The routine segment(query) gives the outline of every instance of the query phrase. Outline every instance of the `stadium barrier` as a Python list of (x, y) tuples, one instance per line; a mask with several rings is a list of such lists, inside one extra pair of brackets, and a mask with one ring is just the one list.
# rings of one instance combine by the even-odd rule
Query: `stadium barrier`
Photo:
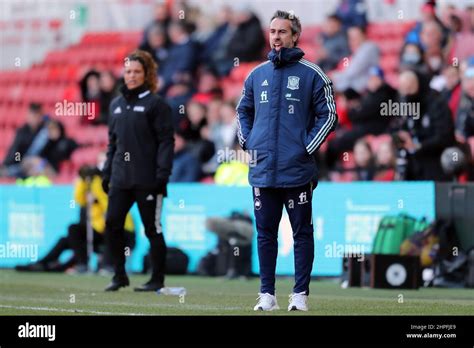
[[(424, 217), (431, 222), (435, 216), (435, 184), (431, 182), (404, 182), (384, 183), (356, 182), (352, 183), (320, 183), (314, 192), (313, 205), (313, 222), (315, 229), (315, 258), (312, 274), (316, 276), (339, 276), (342, 272), (342, 260), (344, 256), (370, 253), (373, 239), (382, 216), (405, 213), (418, 218)], [(0, 257), (0, 267), (11, 267), (31, 261), (31, 257), (14, 256), (5, 253), (6, 248), (16, 245), (35, 246), (38, 252), (37, 258), (41, 258), (61, 236), (66, 235), (68, 225), (79, 220), (79, 206), (73, 201), (73, 185), (59, 185), (41, 188), (20, 187), (13, 185), (2, 185), (0, 189), (0, 244), (5, 252)], [(205, 221), (208, 216), (227, 216), (233, 211), (246, 211), (253, 215), (252, 193), (250, 187), (230, 187), (202, 184), (172, 184), (169, 188), (169, 196), (165, 201), (162, 221), (167, 244), (184, 250), (190, 259), (188, 271), (195, 272), (200, 258), (216, 246), (217, 240), (215, 235), (205, 229)], [(277, 265), (277, 275), (290, 275), (294, 273), (293, 243), (288, 216), (284, 210), (279, 233), (279, 255)], [(135, 205), (132, 209), (133, 221), (138, 222), (137, 243), (127, 263), (129, 270), (138, 272), (142, 270), (143, 258), (148, 251), (149, 245), (139, 218), (138, 209)], [(258, 274), (258, 263), (255, 232), (252, 260), (252, 271)]]

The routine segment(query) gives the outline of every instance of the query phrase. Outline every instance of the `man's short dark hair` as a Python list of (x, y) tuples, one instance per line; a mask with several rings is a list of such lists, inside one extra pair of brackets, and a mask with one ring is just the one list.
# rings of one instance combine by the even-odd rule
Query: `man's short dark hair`
[(41, 113), (42, 111), (42, 106), (41, 104), (36, 102), (33, 102), (29, 104), (29, 110), (32, 112), (37, 113)]
[(294, 13), (280, 10), (277, 10), (272, 17), (270, 22), (274, 20), (276, 18), (288, 20), (291, 22), (291, 26), (292, 34), (298, 34), (298, 37), (295, 43), (295, 47), (298, 43), (298, 41), (302, 30), (300, 21), (298, 17), (296, 17)]
[(338, 22), (338, 23), (342, 24), (342, 20), (338, 15), (334, 13), (335, 14), (332, 14), (327, 17), (329, 20), (333, 20)]
[(367, 31), (366, 27), (358, 25), (353, 25), (349, 27), (348, 30), (353, 29), (359, 30), (365, 37), (367, 35)]

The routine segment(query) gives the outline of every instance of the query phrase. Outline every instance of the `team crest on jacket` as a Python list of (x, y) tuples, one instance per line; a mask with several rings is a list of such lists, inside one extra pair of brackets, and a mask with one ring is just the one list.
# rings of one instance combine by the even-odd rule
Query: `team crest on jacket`
[(299, 82), (300, 78), (296, 76), (289, 76), (288, 79), (288, 83), (287, 88), (293, 90), (299, 89)]

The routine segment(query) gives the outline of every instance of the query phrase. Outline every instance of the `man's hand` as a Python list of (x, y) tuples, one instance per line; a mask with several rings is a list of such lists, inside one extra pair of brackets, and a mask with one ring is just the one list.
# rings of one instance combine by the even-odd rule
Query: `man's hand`
[(109, 185), (110, 183), (108, 179), (104, 178), (103, 180), (102, 178), (102, 186), (103, 190), (107, 195), (109, 191)]
[(168, 180), (163, 178), (157, 178), (155, 187), (156, 187), (157, 194), (163, 194), (166, 192), (166, 188), (168, 183)]
[(467, 140), (461, 133), (457, 132), (455, 132), (455, 137), (456, 141), (462, 144), (466, 143), (466, 139)]
[(400, 131), (399, 133), (398, 131), (398, 135), (402, 143), (403, 143), (403, 147), (408, 151), (415, 151), (417, 148), (413, 141), (413, 140), (411, 136), (408, 132), (404, 131)]

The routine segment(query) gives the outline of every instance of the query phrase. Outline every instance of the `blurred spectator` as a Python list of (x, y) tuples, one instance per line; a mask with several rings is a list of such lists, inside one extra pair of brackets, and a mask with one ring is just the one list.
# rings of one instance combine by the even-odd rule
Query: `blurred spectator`
[(217, 72), (222, 76), (228, 75), (235, 63), (248, 62), (258, 61), (262, 59), (262, 54), (266, 43), (261, 24), (258, 18), (250, 9), (247, 4), (237, 4), (235, 8), (234, 14), (232, 18), (232, 31), (225, 47), (225, 54), (216, 64)]
[(443, 24), (441, 20), (437, 17), (436, 12), (436, 0), (427, 0), (421, 7), (422, 20), (417, 22), (415, 26), (407, 35), (405, 39), (405, 43), (413, 43), (422, 46), (421, 33), (425, 24), (431, 22), (436, 22), (441, 30), (441, 45), (444, 49), (447, 45), (449, 40), (449, 31)]
[(428, 68), (424, 62), (423, 51), (420, 45), (413, 43), (408, 43), (403, 46), (401, 51), (400, 58), (400, 71), (405, 70), (413, 70), (420, 74), (427, 75), (428, 73)]
[(445, 60), (445, 53), (442, 46), (443, 33), (440, 24), (435, 21), (429, 21), (424, 24), (421, 31), (420, 36), (421, 43), (424, 51), (424, 61), (428, 68), (428, 72), (431, 77), (440, 74)]
[(342, 28), (342, 24), (340, 18), (336, 15), (330, 15), (326, 20), (322, 27), (321, 42), (320, 48), (318, 51), (318, 55), (317, 64), (325, 71), (329, 71), (335, 69), (343, 57), (348, 57), (350, 53), (346, 35)]
[(207, 105), (207, 116), (208, 124), (211, 125), (215, 124), (219, 122), (220, 122), (221, 116), (221, 108), (224, 102), (223, 101), (221, 97), (215, 97), (211, 99)]
[(375, 159), (376, 171), (374, 177), (374, 181), (392, 181), (395, 179), (396, 157), (396, 150), (392, 142), (393, 141), (386, 141), (381, 143), (380, 143), (376, 151)]
[(38, 156), (48, 141), (48, 131), (46, 124), (48, 117), (43, 114), (42, 105), (35, 103), (30, 103), (28, 113), (26, 119), (26, 124), (19, 128), (16, 132), (15, 137), (7, 153), (3, 162), (3, 166), (0, 170), (0, 176), (21, 177), (26, 177), (22, 167), (22, 161), (29, 156)]
[(188, 0), (173, 0), (168, 2), (170, 6), (170, 10), (171, 22), (176, 21), (181, 21), (186, 20), (189, 26), (189, 31), (193, 32), (197, 29), (195, 24), (201, 14), (199, 8), (200, 7), (190, 5)]
[(169, 182), (195, 182), (199, 181), (201, 174), (200, 162), (198, 160), (189, 150), (187, 146), (187, 142), (180, 132), (176, 132), (175, 137), (174, 156), (172, 172), (170, 178)]
[(342, 71), (338, 71), (333, 74), (333, 80), (336, 91), (343, 91), (349, 88), (353, 89), (360, 93), (366, 89), (369, 76), (369, 69), (373, 66), (377, 66), (379, 63), (379, 50), (376, 44), (368, 40), (367, 41), (365, 30), (360, 27), (350, 27), (348, 31), (349, 44), (352, 55), (350, 57), (347, 65)]
[(193, 100), (207, 105), (211, 100), (217, 97), (221, 98), (223, 96), (223, 92), (220, 86), (219, 79), (217, 73), (212, 69), (208, 67), (205, 67), (201, 69), (199, 76), (197, 90), (196, 94), (193, 96)]
[(469, 138), (474, 137), (474, 66), (472, 66), (467, 68), (462, 78), (462, 96), (460, 102), (459, 107), (456, 118), (456, 140), (461, 143), (465, 144)]
[(232, 10), (230, 6), (223, 5), (219, 10), (216, 17), (216, 27), (209, 33), (205, 34), (200, 40), (201, 44), (200, 63), (214, 67), (216, 58), (222, 57), (224, 56), (228, 41), (233, 33), (233, 27), (232, 29), (230, 23), (232, 16)]
[[(237, 140), (232, 147), (232, 151), (219, 153), (218, 159), (219, 166), (218, 166), (214, 176), (214, 180), (217, 185), (240, 186), (248, 186), (249, 184), (248, 178), (249, 170), (249, 164), (251, 157), (246, 151), (242, 150)], [(225, 154), (229, 154), (230, 156), (225, 157)]]
[(352, 149), (357, 140), (368, 134), (378, 135), (386, 132), (390, 121), (390, 117), (381, 115), (381, 109), (383, 104), (395, 99), (396, 91), (384, 81), (384, 73), (380, 67), (374, 66), (369, 70), (368, 93), (361, 98), (359, 102), (350, 102), (347, 109), (348, 116), (353, 127), (349, 130), (339, 130), (336, 134), (335, 138), (330, 141), (328, 145), (328, 149), (326, 154), (328, 166), (331, 168), (341, 153), (348, 150)]
[(356, 180), (361, 181), (370, 181), (373, 179), (375, 170), (373, 153), (371, 147), (365, 139), (359, 139), (356, 143), (354, 147), (354, 153), (355, 169)]
[(166, 47), (169, 43), (167, 34), (167, 30), (171, 20), (170, 13), (167, 2), (163, 1), (156, 4), (154, 10), (154, 17), (152, 21), (148, 24), (144, 30), (143, 34), (142, 41), (139, 46), (142, 49), (151, 53), (152, 48), (149, 44), (149, 32), (153, 30), (157, 26), (161, 27), (164, 31), (165, 41), (165, 45)]
[[(61, 162), (70, 158), (73, 152), (78, 146), (76, 142), (72, 139), (67, 137), (65, 131), (63, 124), (57, 120), (51, 119), (47, 121), (48, 140), (44, 147), (38, 155), (38, 160), (43, 163), (39, 166), (40, 168), (51, 167), (48, 171), (53, 173), (55, 176), (59, 171)], [(27, 173), (27, 176), (32, 176), (41, 175), (41, 173)], [(36, 167), (31, 168), (35, 171), (39, 169), (33, 169)]]
[(455, 34), (454, 39), (453, 45), (450, 58), (451, 58), (450, 63), (460, 62), (465, 60), (470, 56), (474, 55), (474, 6), (469, 6), (466, 10), (465, 15), (466, 19), (462, 28), (461, 32)]
[(461, 18), (455, 14), (452, 14), (449, 19), (449, 21), (448, 28), (452, 37), (455, 36), (463, 31), (463, 23)]
[(58, 173), (60, 168), (59, 167), (62, 161), (69, 159), (72, 153), (77, 147), (77, 145), (75, 141), (66, 137), (63, 125), (59, 121), (50, 119), (46, 123), (47, 135), (47, 141), (37, 155), (27, 155), (21, 164), (22, 176), (27, 177), (33, 177), (44, 176), (50, 179), (54, 178)]
[[(88, 103), (95, 103), (94, 110), (100, 110), (100, 100), (101, 96), (100, 85), (100, 72), (95, 69), (88, 71), (80, 81), (79, 83), (82, 97), (82, 101)], [(86, 117), (81, 118), (81, 123), (86, 124), (97, 124), (99, 118), (97, 117), (92, 118)]]
[(99, 81), (100, 89), (100, 115), (98, 123), (106, 125), (108, 124), (109, 107), (112, 100), (117, 96), (118, 92), (117, 80), (112, 72), (107, 70), (101, 72)]
[(180, 128), (184, 137), (188, 140), (193, 141), (197, 141), (201, 139), (201, 129), (207, 125), (206, 114), (207, 110), (205, 105), (196, 101), (190, 100), (186, 106), (186, 117), (187, 115), (186, 123), (183, 122)]
[(182, 81), (184, 82), (179, 82), (170, 87), (167, 93), (166, 98), (172, 110), (173, 116), (173, 124), (175, 129), (187, 129), (189, 121), (186, 117), (185, 109), (185, 105), (190, 101), (195, 91), (193, 87), (191, 82), (186, 82)]
[[(247, 277), (251, 275), (251, 261), (253, 233), (253, 222), (248, 212), (232, 211), (229, 217), (210, 217), (206, 219), (206, 228), (218, 237), (218, 245), (200, 261), (198, 267), (198, 273), (202, 275), (213, 276), (220, 273), (218, 269), (229, 279), (235, 279), (242, 276)], [(237, 258), (235, 253), (237, 249), (239, 253)]]
[(398, 146), (406, 150), (409, 155), (406, 179), (411, 180), (428, 180), (443, 181), (448, 179), (441, 167), (440, 158), (442, 151), (454, 143), (454, 126), (449, 107), (440, 95), (426, 85), (422, 85), (418, 76), (413, 71), (406, 71), (400, 74), (398, 91), (400, 98), (400, 104), (411, 105), (408, 114), (396, 119), (401, 122), (400, 129), (397, 134), (399, 144)]
[(187, 118), (180, 125), (180, 129), (184, 138), (190, 142), (191, 146), (191, 152), (199, 161), (202, 164), (210, 160), (216, 151), (213, 143), (209, 138), (209, 130), (207, 126), (208, 125), (206, 115), (207, 110), (205, 105), (191, 100), (187, 105), (186, 110), (186, 114)]
[(117, 94), (117, 82), (114, 74), (110, 71), (104, 71), (100, 72), (96, 70), (89, 70), (84, 76), (79, 83), (83, 102), (95, 104), (94, 109), (99, 111), (96, 114), (97, 117), (90, 118), (81, 118), (81, 122), (83, 123), (95, 125), (103, 124), (107, 124), (109, 111), (109, 106), (111, 101)]
[(336, 14), (342, 21), (345, 30), (353, 26), (356, 26), (365, 28), (368, 24), (366, 16), (367, 8), (364, 0), (341, 0), (336, 10)]
[(216, 144), (218, 149), (230, 148), (233, 146), (235, 139), (237, 131), (237, 127), (235, 115), (236, 113), (236, 105), (231, 102), (225, 102), (221, 107), (220, 112), (221, 118), (219, 123), (215, 124), (211, 131), (211, 137)]
[(443, 89), (441, 91), (441, 95), (448, 104), (451, 111), (452, 117), (456, 117), (461, 95), (461, 84), (458, 66), (448, 65), (443, 70), (442, 74), (444, 85)]
[(167, 59), (168, 55), (168, 48), (166, 28), (162, 25), (158, 24), (153, 24), (147, 32), (147, 36), (146, 41), (139, 46), (139, 49), (149, 52), (157, 64), (159, 69), (160, 69), (162, 63)]
[[(105, 160), (105, 153), (99, 155), (97, 167), (82, 166), (79, 172), (79, 176), (74, 185), (74, 199), (80, 208), (80, 218), (78, 222), (69, 225), (67, 236), (60, 238), (50, 251), (43, 258), (32, 264), (21, 266), (17, 266), (16, 270), (20, 271), (63, 272), (71, 269), (76, 273), (84, 273), (88, 270), (87, 239), (87, 220), (90, 215), (90, 221), (93, 232), (93, 250), (100, 254), (99, 267), (99, 271), (103, 270), (107, 271), (111, 269), (111, 259), (105, 244), (104, 232), (105, 230), (105, 215), (107, 210), (108, 198), (102, 188), (101, 169)], [(124, 224), (125, 227), (126, 245), (133, 249), (135, 242), (134, 225), (130, 214), (128, 214)], [(73, 250), (73, 255), (66, 262), (61, 263), (59, 259), (63, 252), (69, 250)], [(87, 203), (89, 199), (92, 202), (89, 208)]]
[(171, 42), (167, 59), (162, 64), (161, 69), (159, 69), (160, 80), (159, 89), (161, 94), (166, 94), (169, 88), (174, 84), (181, 82), (191, 82), (197, 66), (198, 60), (198, 50), (197, 43), (190, 37), (189, 24), (182, 20), (171, 22), (168, 32)]
[(236, 111), (235, 110), (236, 105), (231, 102), (222, 103), (220, 110), (220, 119), (213, 123), (208, 122), (209, 124), (209, 140), (213, 142), (215, 147), (215, 154), (206, 164), (203, 169), (205, 173), (212, 174), (216, 172), (219, 163), (218, 158), (220, 153), (227, 151), (232, 148), (235, 142), (237, 127), (235, 116)]

